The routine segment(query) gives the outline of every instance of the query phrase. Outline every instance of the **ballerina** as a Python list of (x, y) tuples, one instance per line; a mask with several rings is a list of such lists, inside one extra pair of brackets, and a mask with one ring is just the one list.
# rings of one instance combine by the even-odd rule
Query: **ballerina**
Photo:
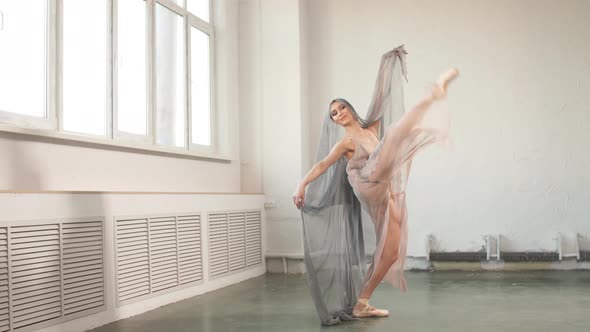
[[(403, 45), (383, 55), (375, 89), (367, 118), (363, 120), (345, 99), (335, 99), (330, 104), (320, 143), (319, 160), (297, 186), (293, 197), (296, 207), (302, 209), (304, 229), (305, 263), (312, 295), (322, 324), (331, 325), (341, 320), (368, 317), (382, 317), (390, 315), (387, 310), (374, 308), (367, 302), (380, 282), (386, 280), (403, 290), (407, 289), (403, 273), (407, 242), (407, 211), (405, 201), (405, 188), (411, 163), (416, 153), (432, 143), (444, 141), (447, 137), (448, 121), (430, 123), (429, 114), (438, 112), (434, 106), (446, 99), (448, 84), (458, 76), (458, 70), (453, 68), (443, 73), (424, 98), (404, 115), (400, 76), (405, 76), (405, 51)], [(369, 269), (365, 270), (364, 246), (359, 205), (370, 217), (376, 233), (377, 244)], [(344, 138), (336, 140), (337, 135), (334, 125), (344, 128)], [(388, 121), (395, 120), (396, 114), (400, 119), (386, 127)]]

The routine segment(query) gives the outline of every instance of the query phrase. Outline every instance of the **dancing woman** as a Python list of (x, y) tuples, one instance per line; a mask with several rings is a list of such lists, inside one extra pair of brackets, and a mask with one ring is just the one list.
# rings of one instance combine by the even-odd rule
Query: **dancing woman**
[[(331, 325), (345, 319), (388, 316), (389, 311), (369, 306), (368, 301), (379, 283), (385, 279), (402, 290), (406, 289), (403, 272), (407, 243), (407, 211), (405, 201), (405, 190), (411, 162), (417, 153), (430, 144), (443, 141), (447, 138), (448, 122), (443, 107), (448, 85), (459, 74), (455, 68), (443, 73), (424, 98), (408, 112), (404, 112), (402, 78), (406, 76), (405, 53), (403, 45), (383, 54), (373, 95), (366, 119), (360, 118), (351, 104), (344, 99), (336, 99), (331, 102), (324, 121), (317, 158), (318, 162), (300, 182), (293, 196), (294, 204), (302, 210), (306, 273), (318, 314), (323, 325)], [(364, 242), (361, 223), (361, 207), (370, 218), (376, 233), (376, 248), (368, 269), (365, 264)], [(339, 127), (345, 129), (342, 137)]]

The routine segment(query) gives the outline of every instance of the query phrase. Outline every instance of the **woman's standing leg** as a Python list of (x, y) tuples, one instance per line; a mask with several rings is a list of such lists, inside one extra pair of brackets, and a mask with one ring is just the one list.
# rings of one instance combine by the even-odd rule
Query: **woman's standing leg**
[(354, 309), (353, 314), (358, 317), (381, 316), (388, 316), (388, 310), (376, 309), (368, 305), (368, 300), (371, 296), (390, 268), (398, 258), (399, 254), (401, 231), (401, 220), (403, 211), (396, 205), (392, 196), (390, 196), (388, 206), (386, 223), (383, 230), (385, 237), (381, 253), (376, 265), (373, 268), (373, 272), (370, 278), (366, 283), (359, 296), (359, 300)]

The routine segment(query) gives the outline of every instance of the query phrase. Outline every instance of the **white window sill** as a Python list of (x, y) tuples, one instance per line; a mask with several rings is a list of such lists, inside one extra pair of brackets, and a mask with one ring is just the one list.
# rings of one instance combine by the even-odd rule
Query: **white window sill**
[(200, 159), (208, 161), (221, 162), (229, 162), (233, 160), (229, 155), (224, 155), (212, 152), (210, 153), (189, 150), (182, 148), (169, 147), (150, 144), (146, 143), (118, 140), (114, 140), (106, 137), (100, 138), (69, 133), (58, 132), (40, 129), (24, 128), (0, 123), (0, 132), (4, 132), (61, 140), (67, 142), (82, 143), (94, 145), (98, 147), (112, 147), (124, 149), (128, 149), (168, 155), (172, 157), (176, 156), (188, 158)]

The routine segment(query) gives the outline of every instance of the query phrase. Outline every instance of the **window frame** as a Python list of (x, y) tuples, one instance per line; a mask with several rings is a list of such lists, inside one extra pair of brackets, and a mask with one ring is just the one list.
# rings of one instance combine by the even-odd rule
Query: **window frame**
[[(186, 84), (187, 94), (188, 126), (189, 128), (187, 137), (189, 149), (205, 153), (211, 153), (217, 145), (217, 137), (216, 132), (217, 116), (215, 100), (215, 76), (215, 36), (214, 32), (211, 11), (211, 1), (209, 1), (210, 15), (210, 21), (209, 23), (191, 14), (187, 22), (187, 29), (186, 34), (187, 42), (187, 77)], [(210, 133), (210, 145), (197, 144), (192, 142), (192, 95), (191, 91), (192, 65), (190, 60), (192, 52), (191, 35), (193, 27), (208, 35), (209, 37), (209, 69), (210, 77), (209, 81), (210, 87), (210, 117), (209, 121)]]
[(42, 118), (38, 117), (20, 114), (4, 110), (0, 110), (0, 124), (3, 124), (38, 130), (56, 130), (57, 121), (56, 106), (56, 70), (57, 52), (56, 42), (57, 0), (46, 0), (45, 5), (46, 5), (45, 44), (45, 70), (44, 74), (45, 78), (45, 110), (46, 117)]
[[(154, 27), (153, 36), (151, 40), (150, 50), (153, 54), (154, 62), (152, 67), (154, 82), (152, 93), (153, 98), (154, 136), (154, 140), (153, 144), (157, 146), (162, 146), (172, 150), (179, 151), (190, 150), (188, 147), (188, 137), (190, 128), (190, 124), (188, 121), (189, 111), (187, 107), (188, 93), (186, 87), (187, 71), (188, 73), (187, 62), (187, 53), (188, 48), (186, 44), (186, 27), (187, 17), (185, 9), (176, 4), (172, 1), (168, 0), (154, 0), (152, 21)], [(157, 144), (159, 135), (157, 128), (157, 80), (156, 43), (156, 36), (157, 22), (155, 10), (158, 3), (160, 5), (181, 17), (183, 21), (183, 36), (182, 40), (184, 43), (183, 53), (184, 80), (184, 84), (182, 84), (184, 99), (183, 107), (185, 118), (185, 124), (183, 129), (184, 135), (184, 146), (180, 147), (179, 146), (159, 144)]]
[(104, 119), (105, 123), (105, 131), (104, 135), (99, 135), (68, 130), (64, 130), (63, 85), (64, 78), (63, 75), (63, 47), (64, 43), (63, 36), (63, 0), (58, 0), (57, 11), (57, 28), (56, 49), (57, 59), (56, 63), (57, 93), (56, 111), (57, 119), (57, 131), (64, 134), (69, 135), (86, 137), (109, 140), (113, 140), (113, 75), (114, 59), (112, 58), (113, 38), (112, 26), (113, 24), (113, 0), (105, 0), (105, 10), (107, 14), (107, 21), (105, 25), (105, 29), (106, 37), (105, 41), (106, 51), (104, 55), (104, 60), (106, 64), (106, 85), (103, 91), (105, 94), (105, 115)]
[(152, 72), (153, 60), (151, 49), (151, 33), (153, 22), (151, 14), (152, 8), (151, 1), (144, 0), (145, 12), (145, 22), (146, 24), (144, 28), (146, 33), (145, 38), (145, 54), (146, 68), (145, 66), (146, 81), (145, 88), (146, 106), (145, 110), (146, 114), (146, 135), (135, 134), (119, 130), (118, 124), (119, 122), (118, 114), (119, 110), (118, 98), (119, 94), (119, 77), (118, 69), (119, 65), (118, 61), (119, 21), (118, 2), (127, 0), (112, 0), (112, 59), (113, 66), (112, 69), (112, 94), (113, 104), (112, 102), (113, 139), (131, 143), (146, 144), (155, 144), (154, 135), (154, 121), (151, 100), (151, 87), (153, 76)]
[[(118, 130), (118, 74), (117, 70), (118, 14), (118, 2), (127, 0), (106, 0), (107, 20), (107, 53), (104, 58), (107, 62), (106, 110), (105, 124), (106, 128), (104, 136), (65, 131), (63, 125), (63, 0), (46, 0), (47, 12), (46, 49), (46, 119), (17, 114), (0, 110), (0, 132), (9, 132), (72, 141), (166, 153), (168, 154), (201, 157), (214, 160), (231, 160), (229, 156), (221, 154), (218, 143), (216, 95), (215, 82), (216, 82), (215, 33), (213, 0), (209, 0), (209, 22), (205, 21), (188, 11), (186, 0), (182, 0), (182, 6), (176, 4), (171, 0), (144, 0), (146, 8), (146, 98), (147, 126), (146, 135), (139, 135)], [(156, 32), (155, 11), (157, 3), (182, 16), (184, 23), (184, 52), (183, 56), (185, 68), (184, 83), (184, 109), (186, 118), (185, 131), (185, 147), (177, 147), (157, 144), (156, 89), (155, 36)], [(201, 145), (192, 142), (191, 50), (190, 32), (193, 27), (209, 35), (210, 99), (210, 145)]]

